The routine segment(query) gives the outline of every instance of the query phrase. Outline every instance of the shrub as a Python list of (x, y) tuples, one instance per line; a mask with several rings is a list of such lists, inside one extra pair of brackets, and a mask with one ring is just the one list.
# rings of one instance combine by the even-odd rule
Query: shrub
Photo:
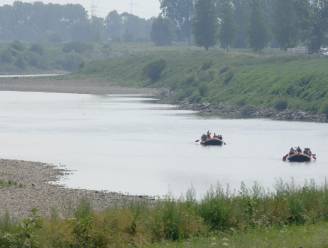
[(88, 51), (92, 51), (93, 48), (92, 45), (86, 44), (87, 43), (77, 42), (71, 42), (64, 45), (62, 50), (66, 53), (74, 52), (79, 53), (83, 53)]
[(287, 109), (288, 107), (288, 102), (285, 100), (277, 100), (274, 104), (274, 108), (278, 111), (283, 111)]
[(230, 71), (224, 76), (224, 83), (225, 85), (229, 84), (232, 79), (233, 79), (234, 75), (234, 73)]
[(203, 85), (199, 86), (199, 88), (198, 88), (200, 96), (204, 97), (208, 95), (209, 91), (209, 89), (207, 85), (205, 84), (201, 84)]
[(13, 56), (10, 49), (5, 49), (7, 50), (2, 51), (0, 55), (0, 62), (3, 63), (11, 63), (13, 60)]
[(224, 67), (220, 69), (219, 74), (221, 75), (229, 71), (230, 67), (229, 69), (229, 66), (224, 66)]
[(10, 47), (11, 45), (11, 49), (12, 48), (17, 51), (24, 51), (25, 49), (25, 48), (24, 44), (19, 41), (13, 41), (15, 42), (11, 43)]
[(202, 64), (201, 69), (202, 70), (206, 70), (210, 69), (213, 65), (214, 64), (212, 60), (207, 60), (209, 61), (206, 61)]
[(205, 227), (201, 218), (193, 207), (184, 202), (183, 202), (168, 199), (156, 206), (153, 220), (152, 221), (152, 225), (153, 239), (156, 240), (179, 240), (189, 238), (198, 235), (204, 231)]
[(32, 46), (31, 44), (30, 50), (31, 52), (36, 53), (39, 55), (43, 55), (44, 53), (44, 49), (42, 45), (38, 44), (33, 44)]
[(155, 82), (159, 80), (161, 77), (162, 73), (166, 67), (167, 65), (166, 61), (163, 59), (159, 59), (148, 64), (143, 68), (143, 72), (144, 76), (148, 77), (151, 81), (151, 82)]
[(320, 112), (324, 114), (328, 117), (328, 101), (327, 101), (323, 103), (320, 108)]

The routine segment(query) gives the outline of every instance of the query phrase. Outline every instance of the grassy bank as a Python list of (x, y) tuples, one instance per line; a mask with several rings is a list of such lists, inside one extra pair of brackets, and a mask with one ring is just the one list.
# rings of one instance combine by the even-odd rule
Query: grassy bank
[(302, 110), (315, 113), (328, 113), (328, 58), (320, 57), (264, 54), (260, 55), (233, 51), (229, 53), (225, 53), (219, 50), (205, 51), (196, 49), (178, 48), (170, 48), (170, 49), (143, 51), (134, 52), (115, 59), (88, 63), (80, 72), (81, 77), (93, 77), (104, 78), (117, 83), (130, 86), (136, 86), (163, 87), (171, 89), (174, 93), (171, 99), (177, 102), (186, 101), (194, 103), (207, 102), (214, 104), (225, 103), (240, 107), (251, 106), (276, 108), (277, 110), (292, 109)]
[(54, 211), (51, 219), (40, 218), (34, 210), (30, 217), (22, 222), (17, 222), (6, 216), (0, 220), (0, 247), (59, 247), (63, 248), (80, 247), (186, 247), (224, 247), (231, 244), (232, 247), (298, 247), (299, 243), (305, 247), (323, 247), (328, 244), (327, 236), (328, 206), (328, 186), (318, 187), (313, 183), (298, 188), (292, 184), (278, 183), (275, 192), (268, 193), (256, 184), (251, 189), (241, 185), (239, 192), (229, 192), (229, 190), (218, 187), (209, 191), (207, 195), (200, 201), (195, 200), (192, 191), (188, 193), (184, 199), (177, 200), (169, 199), (159, 201), (151, 205), (141, 202), (132, 203), (99, 213), (93, 211), (88, 203), (84, 203), (77, 209), (73, 218), (67, 219), (61, 219)]
[(158, 244), (148, 246), (147, 248), (186, 248), (184, 247), (193, 248), (228, 248), (226, 247), (237, 248), (279, 248), (283, 247), (288, 248), (295, 248), (304, 247), (319, 248), (328, 247), (328, 223), (319, 223), (319, 224), (300, 226), (291, 226), (283, 228), (256, 229), (245, 232), (239, 232), (219, 233), (206, 238), (196, 238), (181, 242), (165, 242)]

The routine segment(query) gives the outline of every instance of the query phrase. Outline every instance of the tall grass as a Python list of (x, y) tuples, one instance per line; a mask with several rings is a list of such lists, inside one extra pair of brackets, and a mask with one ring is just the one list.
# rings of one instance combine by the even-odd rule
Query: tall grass
[(84, 248), (101, 247), (140, 247), (164, 241), (178, 241), (210, 235), (212, 233), (228, 233), (232, 231), (241, 233), (253, 230), (272, 228), (284, 228), (290, 226), (320, 223), (328, 220), (328, 185), (317, 186), (313, 181), (300, 187), (292, 183), (279, 182), (274, 192), (268, 192), (256, 184), (250, 188), (242, 185), (239, 191), (230, 191), (219, 186), (208, 191), (207, 195), (201, 200), (196, 200), (192, 193), (183, 199), (163, 199), (151, 204), (144, 202), (136, 202), (113, 208), (101, 213), (94, 212), (89, 203), (83, 201), (71, 219), (61, 219), (55, 213), (49, 218), (41, 218), (34, 210), (30, 217), (20, 222), (16, 222), (7, 215), (0, 220), (0, 248), (43, 247)]
[[(194, 103), (209, 102), (213, 104), (224, 103), (237, 106), (241, 105), (274, 108), (280, 111), (287, 108), (327, 114), (326, 100), (328, 93), (328, 74), (326, 69), (328, 65), (328, 59), (314, 56), (287, 56), (265, 55), (237, 52), (225, 53), (219, 50), (213, 50), (209, 52), (193, 49), (172, 48), (168, 50), (153, 50), (136, 52), (132, 55), (128, 55), (110, 60), (87, 63), (80, 72), (79, 76), (100, 77), (127, 86), (139, 86), (162, 87), (171, 89), (174, 94), (171, 100), (177, 102), (186, 101)], [(158, 79), (153, 81), (142, 73), (154, 60), (165, 61), (167, 66)]]

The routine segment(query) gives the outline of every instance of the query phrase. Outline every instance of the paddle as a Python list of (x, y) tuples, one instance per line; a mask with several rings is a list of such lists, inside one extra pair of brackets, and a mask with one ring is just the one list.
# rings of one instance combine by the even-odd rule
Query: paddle
[(201, 140), (196, 140), (195, 143), (197, 143)]

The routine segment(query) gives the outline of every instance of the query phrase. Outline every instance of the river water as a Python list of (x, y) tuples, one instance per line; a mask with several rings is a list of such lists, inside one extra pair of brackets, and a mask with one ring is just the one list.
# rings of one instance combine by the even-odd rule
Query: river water
[[(203, 195), (210, 186), (218, 183), (236, 188), (243, 182), (250, 184), (257, 182), (266, 187), (271, 187), (280, 179), (287, 181), (293, 180), (298, 184), (314, 178), (317, 183), (323, 183), (328, 175), (328, 124), (260, 120), (235, 120), (215, 118), (204, 118), (190, 111), (175, 110), (174, 106), (157, 104), (150, 99), (138, 96), (106, 95), (89, 95), (45, 93), (0, 92), (0, 157), (5, 158), (47, 162), (65, 166), (74, 173), (61, 182), (70, 187), (113, 191), (134, 194), (163, 195), (169, 193), (177, 197), (193, 187), (199, 196)], [(310, 146), (318, 155), (318, 162), (306, 164), (292, 164), (282, 162), (282, 157), (291, 146)], [(222, 133), (227, 143), (225, 147), (202, 147), (194, 142), (207, 129)]]

